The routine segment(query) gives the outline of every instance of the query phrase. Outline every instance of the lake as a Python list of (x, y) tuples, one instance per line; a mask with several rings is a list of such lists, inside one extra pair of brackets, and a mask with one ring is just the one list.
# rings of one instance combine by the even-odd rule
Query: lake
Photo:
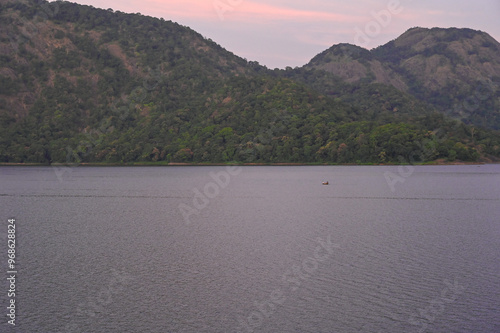
[(311, 332), (464, 332), (500, 333), (500, 165), (468, 165), (464, 166), (255, 166), (233, 167), (0, 167), (0, 181), (2, 270), (7, 273), (7, 249), (8, 219), (15, 218), (16, 254), (15, 327), (7, 323), (9, 281), (4, 280), (0, 294), (2, 332)]

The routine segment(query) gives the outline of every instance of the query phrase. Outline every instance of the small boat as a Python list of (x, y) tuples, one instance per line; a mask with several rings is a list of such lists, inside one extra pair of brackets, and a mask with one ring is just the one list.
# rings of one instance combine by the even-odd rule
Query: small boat
[(329, 185), (329, 183), (327, 180), (326, 182), (322, 182), (322, 185)]

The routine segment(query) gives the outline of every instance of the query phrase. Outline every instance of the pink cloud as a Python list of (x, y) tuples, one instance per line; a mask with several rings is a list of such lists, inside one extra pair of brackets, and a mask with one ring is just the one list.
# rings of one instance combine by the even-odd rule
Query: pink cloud
[(275, 6), (249, 1), (242, 1), (241, 5), (234, 7), (234, 13), (235, 17), (246, 19), (251, 19), (260, 18), (274, 20), (315, 21), (320, 20), (324, 21), (329, 20), (339, 22), (357, 22), (362, 19), (358, 16), (340, 14), (329, 12), (325, 12), (305, 10), (290, 8), (283, 6)]
[(110, 8), (131, 13), (141, 12), (142, 14), (174, 20), (181, 18), (190, 19), (200, 19), (206, 21), (218, 21), (225, 20), (249, 22), (253, 22), (262, 20), (269, 21), (294, 21), (309, 22), (326, 21), (350, 23), (356, 24), (363, 21), (363, 16), (345, 14), (345, 9), (339, 9), (344, 13), (334, 12), (333, 6), (323, 11), (291, 8), (285, 3), (274, 5), (265, 4), (250, 0), (141, 0), (140, 3), (135, 0), (110, 0), (106, 1), (100, 0), (75, 0), (80, 3), (92, 5), (101, 8)]
[[(320, 20), (325, 21), (329, 20), (339, 22), (360, 22), (362, 18), (356, 16), (327, 12), (296, 9), (287, 7), (284, 5), (270, 5), (248, 0), (234, 0), (230, 1), (226, 0), (171, 0), (167, 1), (161, 0), (143, 0), (141, 3), (141, 12), (156, 16), (164, 16), (166, 19), (179, 17), (188, 18), (199, 18), (209, 20), (220, 19), (252, 21), (263, 19), (268, 20), (286, 20), (315, 21)], [(133, 4), (127, 5), (127, 2), (117, 3), (117, 7), (129, 7), (129, 11), (135, 12), (138, 9)], [(112, 5), (108, 1), (107, 6)]]

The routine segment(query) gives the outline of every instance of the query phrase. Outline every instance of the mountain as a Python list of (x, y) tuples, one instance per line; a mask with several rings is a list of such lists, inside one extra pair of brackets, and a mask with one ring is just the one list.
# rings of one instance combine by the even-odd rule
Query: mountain
[(412, 28), (396, 39), (371, 51), (347, 44), (336, 45), (313, 58), (304, 68), (309, 70), (318, 69), (326, 71), (350, 83), (368, 83), (375, 82), (390, 85), (401, 91), (409, 93), (422, 101), (430, 104), (443, 113), (465, 122), (488, 128), (500, 129), (500, 44), (486, 33), (469, 29)]
[[(395, 163), (424, 162), (442, 159), (450, 161), (491, 161), (500, 157), (500, 133), (457, 121), (436, 111), (435, 104), (428, 104), (408, 78), (408, 69), (385, 54), (383, 49), (369, 51), (347, 45), (336, 46), (319, 55), (304, 68), (273, 70), (237, 56), (189, 28), (170, 21), (65, 2), (48, 2), (40, 0), (0, 0), (0, 163), (120, 163), (143, 162), (159, 163), (180, 162), (215, 163), (233, 162), (356, 163)], [(349, 55), (345, 61), (351, 66), (340, 74), (326, 65), (340, 59), (346, 49)]]
[(334, 74), (349, 83), (371, 83), (375, 82), (393, 86), (402, 91), (407, 91), (408, 87), (403, 76), (392, 70), (390, 66), (377, 58), (369, 51), (363, 48), (354, 45), (346, 44), (337, 44), (321, 53), (316, 56), (306, 65), (303, 68), (307, 70), (318, 69)]
[[(3, 107), (13, 115), (25, 115), (41, 94), (45, 96), (45, 89), (53, 87), (60, 81), (68, 81), (77, 87), (78, 79), (92, 86), (83, 88), (86, 92), (106, 98), (108, 102), (148, 80), (154, 81), (156, 77), (169, 80), (175, 80), (179, 88), (187, 84), (202, 86), (208, 86), (210, 81), (226, 75), (248, 75), (255, 72), (248, 63), (192, 30), (174, 23), (138, 15), (102, 10), (66, 2), (22, 1), (2, 0), (2, 59), (2, 90), (11, 96)], [(106, 102), (88, 99), (90, 103)], [(182, 94), (185, 100), (193, 97)]]

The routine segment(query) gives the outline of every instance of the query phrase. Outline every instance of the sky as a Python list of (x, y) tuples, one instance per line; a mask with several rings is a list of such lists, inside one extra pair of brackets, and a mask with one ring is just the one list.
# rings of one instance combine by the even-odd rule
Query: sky
[(500, 42), (500, 0), (327, 0), (119, 0), (71, 0), (69, 1), (105, 9), (109, 8), (129, 13), (137, 13), (173, 21), (191, 28), (207, 38), (211, 39), (229, 51), (250, 61), (257, 61), (271, 69), (302, 66), (309, 62), (314, 56), (335, 44), (348, 43), (371, 49), (384, 44), (396, 38), (412, 27), (469, 28), (486, 32)]

